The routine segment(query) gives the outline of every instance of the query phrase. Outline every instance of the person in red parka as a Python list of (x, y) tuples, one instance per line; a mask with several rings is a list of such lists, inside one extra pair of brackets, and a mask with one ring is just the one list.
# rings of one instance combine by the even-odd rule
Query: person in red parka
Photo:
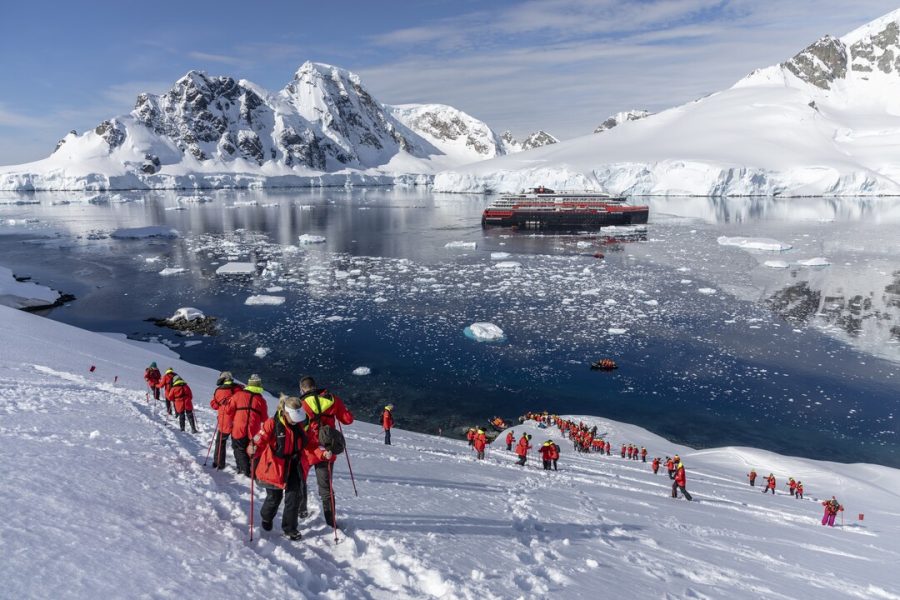
[(766, 477), (767, 484), (762, 493), (767, 493), (771, 489), (773, 495), (775, 495), (776, 479), (771, 472), (767, 478)]
[(226, 408), (233, 395), (243, 389), (242, 385), (233, 381), (233, 377), (230, 371), (222, 371), (216, 383), (217, 387), (210, 402), (210, 407), (217, 411), (217, 427), (215, 439), (215, 452), (212, 467), (220, 470), (224, 469), (226, 464), (226, 445), (233, 428), (233, 415), (228, 415)]
[(485, 431), (479, 428), (476, 432), (473, 442), (473, 446), (476, 452), (477, 459), (482, 460), (485, 458), (485, 449), (488, 442)]
[(300, 540), (302, 537), (298, 529), (298, 518), (303, 486), (303, 472), (308, 453), (320, 453), (323, 459), (331, 458), (328, 451), (319, 451), (317, 443), (308, 435), (305, 414), (299, 398), (282, 396), (273, 417), (266, 420), (247, 447), (248, 455), (254, 456), (256, 465), (254, 476), (267, 491), (266, 499), (261, 509), (262, 528), (266, 531), (270, 531), (282, 499), (286, 501), (282, 515), (282, 529), (285, 536), (292, 540)]
[(251, 473), (251, 464), (247, 449), (251, 438), (258, 433), (262, 425), (268, 418), (268, 408), (263, 393), (262, 382), (258, 375), (254, 374), (249, 377), (246, 387), (235, 392), (225, 407), (225, 413), (232, 421), (232, 447), (238, 473), (249, 477)]
[(554, 443), (550, 440), (546, 440), (541, 446), (539, 450), (542, 459), (543, 469), (546, 470), (550, 470), (552, 463), (552, 456), (554, 452)]
[(666, 459), (666, 463), (667, 473), (670, 479), (674, 479), (675, 471), (675, 463), (673, 459), (667, 456)]
[(197, 433), (197, 430), (193, 413), (192, 396), (192, 391), (185, 381), (179, 376), (175, 376), (172, 385), (169, 390), (167, 397), (173, 404), (176, 416), (179, 422), (181, 431), (185, 431), (185, 420), (186, 416), (191, 427), (192, 433)]
[(382, 425), (385, 432), (385, 445), (391, 445), (391, 429), (394, 423), (392, 413), (394, 407), (392, 403), (385, 406), (382, 415)]
[(525, 465), (527, 458), (527, 453), (532, 447), (529, 442), (531, 438), (531, 434), (524, 433), (517, 443), (516, 449), (516, 453), (519, 457), (517, 464), (521, 466)]
[(560, 456), (560, 452), (561, 450), (559, 445), (552, 441), (553, 450), (550, 455), (550, 458), (552, 462), (553, 470), (556, 471), (558, 470), (557, 465), (558, 460)]
[(641, 447), (640, 455), (642, 462), (646, 463), (647, 451), (645, 447)]
[(157, 366), (156, 362), (151, 362), (150, 366), (145, 369), (144, 378), (148, 387), (153, 393), (154, 398), (157, 402), (160, 399), (159, 384), (161, 378), (161, 374)]
[(680, 489), (683, 495), (688, 501), (692, 501), (692, 496), (686, 491), (686, 476), (683, 463), (680, 460), (676, 466), (676, 470), (672, 487), (672, 498), (678, 498), (677, 491)]
[(472, 446), (474, 443), (474, 438), (476, 434), (476, 429), (474, 428), (469, 428), (466, 434), (466, 437), (468, 441), (469, 446)]
[(611, 445), (609, 441), (608, 440), (605, 444), (605, 454), (608, 456), (610, 456), (611, 449)]
[(621, 448), (621, 457), (624, 458), (626, 457), (626, 452), (627, 448), (625, 444), (623, 444)]
[(163, 389), (167, 412), (170, 416), (172, 413), (172, 407), (171, 402), (169, 399), (169, 393), (174, 379), (177, 375), (171, 367), (169, 367), (157, 385), (157, 389)]
[(655, 457), (652, 462), (652, 469), (655, 476), (658, 472), (660, 465), (660, 459), (659, 457)]
[[(332, 429), (336, 428), (338, 422), (347, 425), (353, 424), (354, 418), (341, 399), (327, 390), (318, 388), (314, 379), (308, 376), (302, 378), (299, 383), (302, 405), (310, 423), (309, 428), (310, 434), (319, 443), (319, 429), (326, 426)], [(310, 455), (309, 464), (315, 468), (318, 491), (322, 502), (324, 519), (329, 526), (335, 527), (334, 514), (335, 502), (332, 491), (331, 478), (332, 464), (337, 457), (331, 455), (329, 460)], [(308, 491), (304, 477), (303, 495), (301, 499), (300, 516), (304, 518), (308, 515), (307, 505)]]
[(505, 439), (506, 441), (507, 446), (507, 450), (510, 451), (512, 450), (512, 445), (515, 440), (515, 434), (513, 430), (510, 430), (507, 434)]
[(803, 499), (803, 489), (804, 491), (803, 485), (801, 481), (797, 481), (797, 483), (795, 493), (795, 499)]
[(747, 475), (749, 479), (749, 483), (751, 487), (755, 487), (755, 481), (757, 477), (757, 473), (756, 473), (755, 469), (751, 469), (750, 473)]

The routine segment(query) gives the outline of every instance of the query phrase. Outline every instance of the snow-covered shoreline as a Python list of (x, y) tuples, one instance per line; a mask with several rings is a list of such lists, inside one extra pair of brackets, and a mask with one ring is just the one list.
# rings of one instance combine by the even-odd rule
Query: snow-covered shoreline
[[(382, 444), (379, 426), (358, 422), (346, 428), (360, 497), (354, 497), (344, 462), (336, 463), (335, 487), (339, 519), (346, 527), (337, 545), (318, 514), (318, 499), (311, 491), (312, 517), (300, 523), (305, 540), (291, 544), (272, 531), (247, 542), (248, 481), (202, 467), (215, 418), (205, 401), (212, 393), (217, 372), (133, 344), (0, 306), (0, 378), (4, 415), (0, 451), (17, 458), (5, 474), (0, 500), (16, 508), (0, 526), (6, 552), (0, 571), (9, 594), (19, 597), (131, 597), (189, 589), (196, 598), (214, 598), (233, 591), (235, 580), (250, 589), (286, 596), (342, 598), (482, 598), (488, 589), (492, 597), (591, 597), (601, 585), (605, 596), (758, 598), (760, 594), (801, 597), (813, 588), (817, 598), (900, 598), (892, 567), (900, 553), (900, 528), (894, 510), (900, 497), (900, 470), (875, 465), (830, 463), (738, 447), (696, 450), (670, 442), (639, 427), (590, 416), (569, 417), (598, 425), (598, 433), (614, 442), (646, 446), (651, 456), (682, 455), (693, 502), (671, 500), (666, 474), (653, 475), (648, 464), (592, 454), (576, 455), (555, 428), (539, 429), (534, 422), (514, 427), (517, 436), (528, 431), (535, 447), (552, 438), (563, 447), (558, 472), (543, 472), (533, 451), (525, 468), (514, 465), (514, 456), (496, 441), (480, 463), (464, 442), (395, 429), (392, 447)], [(193, 388), (201, 434), (181, 433), (145, 392), (142, 369), (152, 361), (174, 368)], [(822, 528), (820, 499), (836, 494), (846, 508), (844, 528)], [(778, 476), (778, 493), (774, 498), (746, 485), (748, 469)], [(808, 499), (796, 500), (782, 490), (788, 474), (804, 481)], [(402, 427), (404, 398), (393, 398)]]

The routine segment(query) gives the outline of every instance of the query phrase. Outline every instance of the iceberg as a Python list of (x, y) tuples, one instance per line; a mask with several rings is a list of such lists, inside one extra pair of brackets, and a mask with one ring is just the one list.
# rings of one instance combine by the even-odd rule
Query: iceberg
[(476, 341), (483, 342), (496, 342), (505, 340), (505, 335), (502, 329), (498, 326), (489, 322), (475, 322), (464, 329), (464, 335)]
[(792, 245), (768, 238), (758, 238), (736, 237), (721, 236), (717, 238), (718, 245), (731, 246), (735, 246), (747, 250), (754, 250), (778, 252), (792, 249)]

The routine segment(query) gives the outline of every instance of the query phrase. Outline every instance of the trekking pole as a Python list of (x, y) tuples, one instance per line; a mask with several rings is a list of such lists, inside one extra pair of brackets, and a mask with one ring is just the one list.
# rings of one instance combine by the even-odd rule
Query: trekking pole
[(334, 536), (335, 543), (338, 542), (336, 522), (336, 514), (335, 501), (333, 489), (332, 478), (332, 463), (329, 459), (328, 463), (329, 489), (331, 500), (332, 516), (332, 520)]
[[(207, 454), (203, 464), (203, 466), (206, 466), (211, 450), (213, 443), (218, 435), (218, 427), (216, 431), (212, 437), (209, 444)], [(217, 444), (217, 460), (218, 458), (218, 453), (219, 447)]]
[(250, 488), (251, 492), (250, 501), (250, 508), (249, 523), (250, 539), (251, 543), (253, 540), (253, 536), (254, 514), (255, 513), (254, 506), (254, 482), (255, 480), (253, 470), (253, 460), (251, 460)]
[[(358, 494), (349, 457), (349, 453), (346, 444), (346, 439), (345, 444), (344, 453), (346, 458), (355, 496), (358, 497)], [(342, 425), (340, 421), (337, 421), (340, 432), (343, 437)]]

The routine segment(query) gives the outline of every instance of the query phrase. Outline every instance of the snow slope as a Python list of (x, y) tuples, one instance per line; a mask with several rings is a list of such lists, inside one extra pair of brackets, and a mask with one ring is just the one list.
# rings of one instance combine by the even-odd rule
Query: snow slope
[[(396, 430), (392, 447), (382, 445), (380, 427), (360, 422), (346, 428), (360, 498), (354, 497), (344, 461), (337, 463), (335, 481), (339, 518), (347, 527), (337, 544), (317, 513), (314, 491), (311, 501), (315, 514), (301, 525), (305, 540), (293, 544), (272, 532), (247, 541), (248, 481), (201, 466), (215, 417), (206, 406), (217, 372), (160, 356), (147, 349), (0, 306), (0, 383), (3, 420), (0, 443), (4, 456), (0, 497), (9, 510), (0, 527), (4, 550), (0, 572), (8, 597), (222, 597), (242, 590), (253, 596), (327, 598), (595, 598), (601, 589), (603, 597), (728, 598), (900, 598), (896, 566), (900, 560), (898, 505), (900, 471), (871, 465), (845, 465), (785, 457), (744, 447), (696, 451), (672, 444), (640, 428), (591, 417), (573, 417), (593, 423), (616, 445), (624, 441), (645, 445), (652, 455), (682, 454), (694, 503), (670, 499), (667, 476), (652, 474), (647, 465), (611, 457), (573, 455), (565, 439), (559, 472), (543, 472), (531, 461), (523, 470), (498, 443), (489, 447), (486, 461), (477, 464), (465, 442)], [(180, 433), (143, 392), (142, 368), (152, 360), (174, 368), (194, 387), (200, 435)], [(835, 493), (847, 508), (845, 528), (821, 528), (819, 499)], [(746, 485), (744, 475), (750, 467), (779, 476), (779, 495), (772, 497)], [(809, 500), (794, 500), (781, 490), (787, 474), (804, 480)], [(536, 443), (559, 435), (527, 425)], [(402, 425), (403, 398), (394, 398), (398, 420)]]
[(58, 292), (47, 287), (30, 282), (25, 282), (16, 280), (12, 271), (5, 267), (0, 266), (0, 305), (7, 306), (18, 309), (39, 307), (51, 305), (61, 297)]
[(515, 192), (541, 184), (557, 189), (598, 189), (616, 194), (653, 195), (900, 195), (900, 172), (895, 159), (900, 143), (900, 9), (838, 39), (826, 35), (784, 63), (753, 72), (727, 90), (640, 119), (622, 123), (600, 135), (592, 135), (438, 174), (435, 178), (435, 190), (451, 192)]

